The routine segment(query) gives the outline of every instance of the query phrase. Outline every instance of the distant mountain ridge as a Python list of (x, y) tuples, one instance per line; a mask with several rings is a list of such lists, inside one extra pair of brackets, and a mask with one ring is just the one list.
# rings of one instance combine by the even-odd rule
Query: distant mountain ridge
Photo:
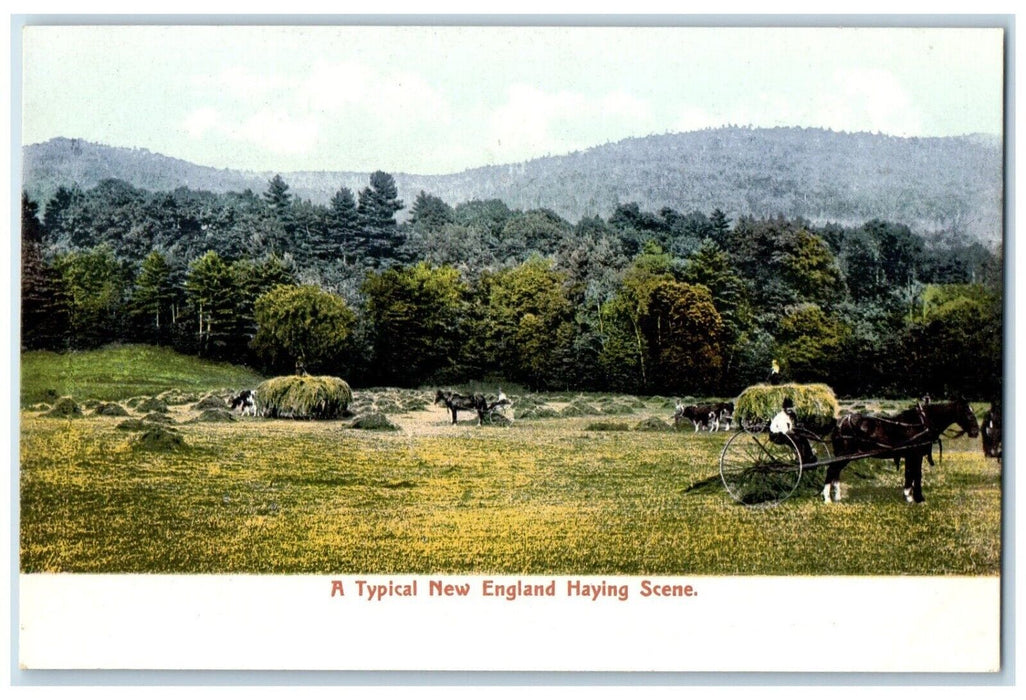
[[(658, 212), (662, 207), (707, 213), (718, 207), (735, 219), (738, 215), (803, 217), (814, 223), (858, 224), (876, 217), (906, 224), (922, 233), (951, 228), (988, 243), (998, 242), (1002, 234), (1003, 156), (1000, 138), (983, 135), (935, 138), (901, 138), (875, 134), (833, 132), (817, 128), (725, 128), (633, 138), (560, 156), (545, 157), (521, 163), (480, 167), (449, 175), (392, 174), (408, 210), (421, 189), (454, 206), (469, 200), (498, 198), (514, 209), (548, 208), (573, 222), (593, 214), (607, 219), (619, 203), (637, 202), (643, 210)], [(169, 191), (179, 187), (216, 192), (251, 190), (261, 194), (275, 173), (212, 168), (140, 149), (110, 147), (77, 139), (59, 138), (23, 147), (23, 187), (43, 207), (60, 185), (91, 188), (105, 178), (116, 178), (150, 191)], [(342, 185), (356, 193), (368, 185), (369, 172), (281, 172), (294, 195), (324, 205)]]

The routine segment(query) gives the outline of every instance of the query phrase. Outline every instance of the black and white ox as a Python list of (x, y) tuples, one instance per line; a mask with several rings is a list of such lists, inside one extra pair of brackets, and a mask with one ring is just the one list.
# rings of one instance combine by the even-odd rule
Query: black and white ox
[(716, 403), (692, 405), (686, 406), (680, 403), (675, 406), (674, 421), (675, 428), (684, 419), (690, 420), (694, 426), (695, 432), (704, 429), (714, 432), (721, 429), (730, 430), (731, 423), (734, 406), (732, 402), (716, 402)]
[(257, 412), (256, 405), (256, 396), (254, 391), (248, 389), (242, 391), (231, 399), (231, 410), (240, 410), (242, 416), (249, 415), (256, 416)]

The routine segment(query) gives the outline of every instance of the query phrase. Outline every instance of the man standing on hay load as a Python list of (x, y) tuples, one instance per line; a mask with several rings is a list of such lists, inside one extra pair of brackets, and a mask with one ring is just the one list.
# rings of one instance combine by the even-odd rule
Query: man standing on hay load
[(786, 444), (785, 436), (791, 439), (798, 448), (803, 464), (812, 464), (816, 462), (817, 458), (807, 438), (795, 431), (798, 424), (797, 415), (793, 407), (793, 400), (789, 397), (784, 397), (782, 405), (782, 410), (775, 415), (770, 424), (769, 428), (771, 441), (777, 444)]

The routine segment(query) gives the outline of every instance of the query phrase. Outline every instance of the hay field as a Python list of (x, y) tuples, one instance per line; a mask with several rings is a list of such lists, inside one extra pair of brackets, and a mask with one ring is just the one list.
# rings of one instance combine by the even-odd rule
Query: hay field
[[(84, 410), (81, 418), (48, 417), (39, 405), (21, 411), (20, 534), (22, 572), (269, 573), (655, 574), (738, 575), (836, 574), (993, 575), (1001, 570), (1001, 464), (983, 457), (978, 439), (946, 440), (943, 461), (925, 472), (926, 505), (908, 506), (901, 495), (902, 478), (890, 462), (860, 461), (844, 471), (843, 502), (826, 506), (815, 496), (822, 471), (814, 472), (808, 486), (778, 507), (753, 511), (731, 501), (718, 479), (717, 458), (729, 434), (650, 429), (672, 424), (672, 401), (659, 398), (557, 394), (516, 397), (522, 414), (510, 427), (479, 426), (469, 411), (453, 426), (444, 407), (432, 405), (433, 391), (356, 390), (353, 411), (381, 416), (394, 430), (357, 430), (350, 420), (302, 421), (247, 418), (231, 420), (195, 401), (169, 402), (162, 413), (141, 400), (122, 400), (130, 419)], [(129, 419), (143, 426), (158, 422), (185, 443), (138, 444), (140, 432), (117, 427)], [(207, 409), (222, 419), (199, 420)]]

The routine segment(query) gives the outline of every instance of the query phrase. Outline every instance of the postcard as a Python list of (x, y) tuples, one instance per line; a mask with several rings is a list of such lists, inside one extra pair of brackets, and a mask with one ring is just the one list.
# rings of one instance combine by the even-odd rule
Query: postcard
[(859, 26), (670, 23), (614, 27), (582, 18), (549, 25), (450, 20), (379, 23), (20, 23), (20, 148), (13, 179), (21, 184), (17, 513), (17, 660), (25, 674), (58, 670), (587, 671), (1000, 674), (1006, 493), (1002, 434), (1006, 229), (1005, 25)]

